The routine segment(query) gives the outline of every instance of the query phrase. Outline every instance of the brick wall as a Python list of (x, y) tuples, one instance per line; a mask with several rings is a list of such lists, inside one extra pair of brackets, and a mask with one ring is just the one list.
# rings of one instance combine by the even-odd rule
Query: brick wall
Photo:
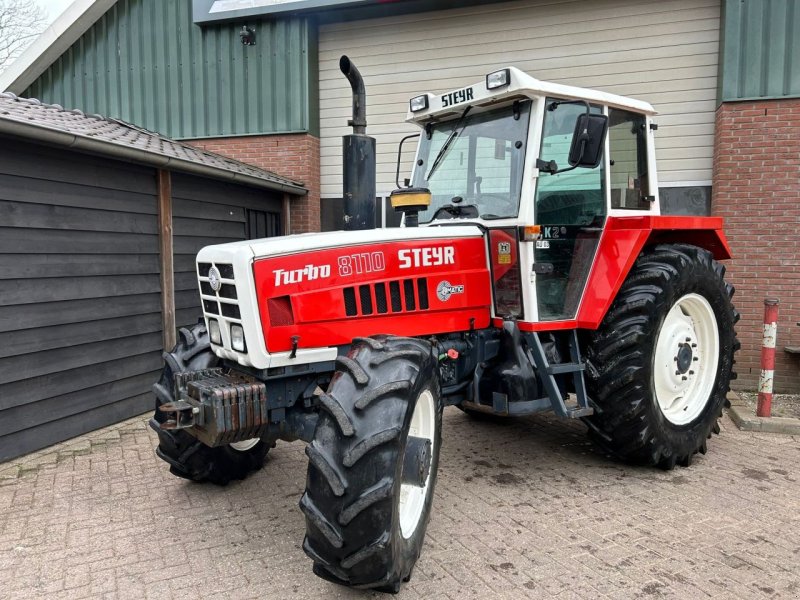
[(796, 324), (800, 319), (800, 244), (797, 239), (800, 223), (800, 98), (766, 101), (723, 103), (717, 112), (716, 121), (712, 213), (726, 219), (726, 232), (735, 257), (728, 264), (728, 278), (738, 289), (733, 300), (743, 316), (737, 328), (742, 345), (741, 352), (737, 355), (738, 389), (756, 389), (758, 383), (763, 314), (763, 299), (770, 295), (780, 299), (775, 381), (775, 391), (800, 393), (800, 357), (789, 355), (783, 350), (786, 345), (800, 346), (800, 328)]
[(302, 183), (309, 191), (308, 195), (303, 197), (293, 197), (290, 211), (291, 233), (320, 231), (320, 152), (319, 139), (311, 135), (302, 133), (297, 134), (218, 138), (187, 141), (192, 145), (269, 170), (279, 175)]

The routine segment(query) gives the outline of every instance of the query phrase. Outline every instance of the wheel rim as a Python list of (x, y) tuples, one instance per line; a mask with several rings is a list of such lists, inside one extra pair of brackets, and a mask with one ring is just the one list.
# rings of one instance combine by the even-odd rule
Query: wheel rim
[(719, 338), (717, 322), (713, 309), (707, 299), (697, 294), (688, 294), (679, 299), (667, 314), (656, 341), (656, 350), (654, 364), (654, 381), (657, 404), (665, 418), (675, 425), (685, 425), (697, 418), (706, 406), (712, 392), (716, 376), (719, 357)]
[[(400, 484), (399, 515), (401, 533), (405, 539), (409, 539), (417, 529), (423, 514), (430, 488), (430, 482), (433, 471), (432, 466), (423, 486), (419, 487), (412, 484)], [(431, 461), (435, 455), (436, 406), (433, 395), (430, 390), (425, 390), (420, 395), (417, 400), (412, 417), (408, 435), (428, 439), (431, 443)], [(404, 464), (401, 459), (400, 464)]]
[(233, 449), (240, 452), (244, 452), (250, 450), (256, 446), (259, 442), (261, 438), (251, 438), (251, 439), (230, 443), (229, 446)]

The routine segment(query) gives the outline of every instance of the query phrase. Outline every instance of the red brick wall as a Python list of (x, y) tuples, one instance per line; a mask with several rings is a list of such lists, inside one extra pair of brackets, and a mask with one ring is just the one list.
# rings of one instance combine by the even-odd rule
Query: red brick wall
[(716, 116), (712, 212), (725, 218), (727, 235), (735, 257), (728, 263), (728, 278), (737, 289), (734, 301), (742, 316), (737, 329), (743, 347), (737, 357), (738, 380), (734, 387), (741, 389), (756, 389), (760, 370), (760, 351), (763, 316), (763, 298), (770, 296), (780, 298), (775, 380), (775, 391), (800, 393), (800, 357), (789, 355), (783, 350), (786, 345), (800, 346), (800, 328), (796, 324), (800, 319), (800, 244), (797, 239), (800, 227), (800, 99), (725, 103), (718, 109)]
[(274, 135), (220, 138), (187, 141), (193, 146), (218, 153), (265, 169), (292, 180), (300, 182), (309, 190), (308, 196), (292, 198), (290, 211), (291, 229), (288, 233), (295, 233), (320, 231), (320, 152), (319, 139), (309, 134)]

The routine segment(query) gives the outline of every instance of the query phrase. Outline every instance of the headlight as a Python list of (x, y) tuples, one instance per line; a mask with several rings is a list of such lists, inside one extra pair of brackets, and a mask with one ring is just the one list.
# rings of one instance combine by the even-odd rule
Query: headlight
[(497, 89), (509, 85), (510, 81), (510, 71), (508, 68), (488, 74), (486, 77), (486, 85), (488, 90)]
[(410, 112), (418, 112), (424, 110), (428, 108), (428, 98), (426, 94), (421, 96), (415, 97), (410, 100)]
[(242, 353), (246, 352), (246, 347), (243, 327), (238, 324), (231, 324), (230, 328), (231, 334), (231, 344), (233, 349), (237, 351)]
[(222, 345), (221, 334), (220, 327), (218, 321), (214, 319), (209, 319), (209, 328), (209, 335), (212, 343), (218, 345)]

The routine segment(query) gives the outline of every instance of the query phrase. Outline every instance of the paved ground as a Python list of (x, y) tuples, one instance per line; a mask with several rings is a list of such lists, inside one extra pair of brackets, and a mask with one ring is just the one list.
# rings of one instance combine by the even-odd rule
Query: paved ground
[[(793, 437), (739, 432), (726, 418), (721, 436), (713, 440), (709, 453), (690, 468), (666, 472), (627, 467), (608, 460), (586, 445), (582, 426), (539, 416), (502, 425), (474, 422), (454, 409), (448, 409), (439, 483), (428, 539), (414, 576), (399, 598), (662, 598), (800, 598), (800, 440)], [(172, 477), (153, 453), (154, 435), (141, 418), (28, 458), (22, 465), (0, 465), (0, 598), (46, 598), (364, 598), (389, 596), (351, 591), (316, 579), (300, 547), (305, 524), (297, 505), (304, 483), (306, 461), (301, 443), (277, 445), (265, 469), (248, 480), (223, 489), (189, 483)]]

